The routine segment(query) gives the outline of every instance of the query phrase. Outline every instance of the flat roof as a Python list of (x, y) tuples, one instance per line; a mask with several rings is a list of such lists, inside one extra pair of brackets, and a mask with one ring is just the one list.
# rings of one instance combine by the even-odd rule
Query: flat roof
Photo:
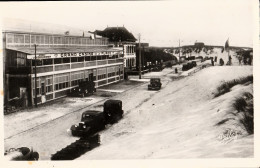
[[(114, 52), (123, 51), (123, 49), (109, 47), (107, 46), (88, 46), (86, 47), (60, 47), (44, 48), (40, 47), (36, 48), (36, 54), (51, 54), (68, 53), (76, 53), (93, 52)], [(22, 52), (30, 55), (34, 55), (35, 53), (35, 51), (34, 47), (7, 47), (7, 49)]]

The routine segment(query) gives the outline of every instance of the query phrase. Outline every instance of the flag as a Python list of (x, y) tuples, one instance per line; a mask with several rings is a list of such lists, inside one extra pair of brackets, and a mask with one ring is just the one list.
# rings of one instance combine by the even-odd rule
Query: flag
[(225, 44), (225, 50), (228, 50), (229, 48), (229, 39), (228, 39)]
[(67, 31), (63, 34), (68, 35), (69, 35), (69, 31)]

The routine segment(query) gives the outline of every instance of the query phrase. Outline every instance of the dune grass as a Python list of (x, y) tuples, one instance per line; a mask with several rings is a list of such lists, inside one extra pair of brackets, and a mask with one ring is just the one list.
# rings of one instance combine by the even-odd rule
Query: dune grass
[(254, 111), (253, 100), (253, 96), (251, 93), (247, 92), (246, 92), (241, 96), (236, 98), (233, 103), (232, 105), (235, 110), (237, 111), (236, 113), (232, 113), (233, 115), (238, 116), (238, 121), (239, 119), (240, 124), (242, 124), (244, 128), (247, 132), (249, 134), (253, 134), (254, 132)]
[(250, 76), (243, 77), (229, 81), (227, 81), (223, 83), (219, 86), (218, 85), (217, 90), (215, 94), (214, 93), (214, 97), (217, 97), (222, 95), (230, 91), (230, 89), (234, 86), (239, 84), (241, 85), (245, 84), (249, 84), (253, 83), (253, 75), (248, 75)]

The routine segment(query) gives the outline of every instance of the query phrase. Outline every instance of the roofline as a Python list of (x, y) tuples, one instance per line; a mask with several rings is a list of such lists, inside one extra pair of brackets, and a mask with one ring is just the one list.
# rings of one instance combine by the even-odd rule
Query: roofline
[[(49, 53), (45, 52), (47, 53), (43, 52), (37, 53), (38, 54), (50, 54), (65, 53), (72, 53), (87, 52), (93, 53), (100, 52), (119, 52), (123, 51), (123, 49), (113, 48), (106, 48), (106, 49), (99, 51), (71, 51), (55, 52), (47, 52)], [(11, 50), (23, 53), (30, 55), (33, 55), (34, 54), (34, 50), (33, 52), (22, 51), (23, 48), (14, 48), (10, 47), (12, 48), (6, 48), (7, 50)], [(38, 52), (41, 51), (41, 48), (38, 48), (37, 50)], [(63, 49), (61, 48), (55, 48), (58, 49)]]
[[(41, 35), (50, 35), (57, 36), (72, 37), (84, 37), (82, 36), (71, 35), (59, 34), (48, 33), (34, 32), (22, 31), (8, 30), (2, 30), (2, 33), (11, 33), (22, 34), (26, 34)], [(103, 38), (108, 39), (107, 37), (100, 36)], [(89, 36), (84, 36), (85, 38), (87, 37), (91, 37)]]

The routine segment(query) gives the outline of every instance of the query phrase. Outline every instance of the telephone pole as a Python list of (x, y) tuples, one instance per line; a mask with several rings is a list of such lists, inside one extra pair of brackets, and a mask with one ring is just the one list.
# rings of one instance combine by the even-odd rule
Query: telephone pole
[(138, 36), (139, 40), (139, 79), (141, 79), (141, 66), (142, 68), (141, 63), (141, 50), (140, 41), (141, 35), (139, 32)]
[(35, 60), (34, 65), (35, 69), (34, 67), (35, 71), (35, 101), (34, 99), (35, 103), (35, 107), (37, 107), (37, 81), (36, 76), (37, 78), (36, 64), (37, 61), (36, 56), (36, 44), (34, 44), (35, 50)]
[(180, 63), (180, 51), (181, 53), (180, 48), (180, 38), (179, 41), (179, 65)]

